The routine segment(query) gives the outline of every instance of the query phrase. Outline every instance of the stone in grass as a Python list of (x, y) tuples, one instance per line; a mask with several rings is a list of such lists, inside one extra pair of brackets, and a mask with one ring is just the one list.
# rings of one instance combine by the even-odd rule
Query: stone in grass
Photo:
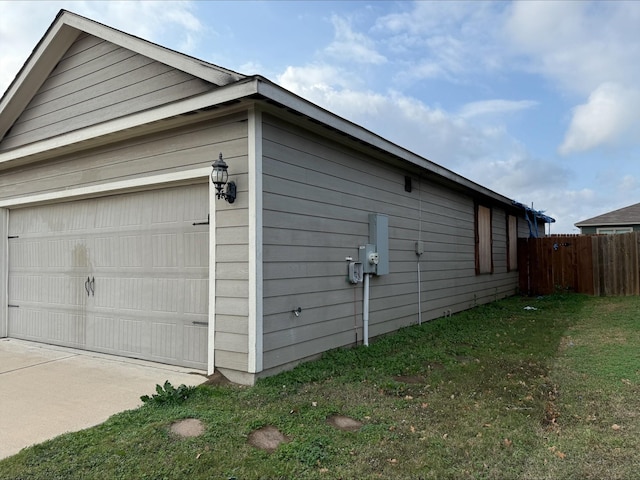
[(192, 418), (188, 418), (173, 423), (170, 428), (171, 432), (183, 438), (196, 437), (200, 436), (204, 431), (205, 429), (203, 424), (200, 420)]
[(281, 443), (286, 443), (291, 440), (276, 428), (272, 426), (266, 426), (250, 433), (248, 437), (248, 443), (254, 447), (261, 449), (270, 453), (274, 452)]
[(355, 419), (346, 416), (340, 415), (334, 415), (327, 418), (327, 423), (341, 430), (346, 431), (355, 432), (359, 431), (363, 424)]

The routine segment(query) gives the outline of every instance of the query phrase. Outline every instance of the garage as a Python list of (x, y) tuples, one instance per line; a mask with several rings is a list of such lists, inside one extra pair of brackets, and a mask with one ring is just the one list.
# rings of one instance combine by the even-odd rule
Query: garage
[(209, 230), (209, 191), (206, 183), (14, 209), (9, 211), (8, 332), (9, 337), (118, 355), (201, 369), (207, 369)]

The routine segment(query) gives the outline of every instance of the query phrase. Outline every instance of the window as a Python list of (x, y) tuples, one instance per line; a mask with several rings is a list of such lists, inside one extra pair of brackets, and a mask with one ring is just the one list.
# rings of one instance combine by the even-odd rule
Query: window
[(476, 247), (475, 251), (476, 261), (476, 274), (493, 273), (492, 242), (492, 213), (490, 208), (481, 205), (477, 205), (475, 218), (476, 230)]
[(517, 217), (512, 215), (507, 215), (507, 270), (510, 271), (517, 270)]
[(597, 228), (596, 231), (597, 234), (613, 234), (630, 233), (634, 230), (633, 229), (632, 227), (613, 227), (609, 228)]

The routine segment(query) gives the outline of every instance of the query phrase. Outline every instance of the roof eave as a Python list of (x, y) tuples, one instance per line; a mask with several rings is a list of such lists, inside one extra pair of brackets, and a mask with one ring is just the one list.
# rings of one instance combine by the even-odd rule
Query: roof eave
[[(316, 123), (323, 124), (352, 138), (396, 158), (414, 165), (465, 190), (508, 206), (513, 207), (516, 202), (401, 147), (360, 126), (337, 115), (273, 83), (264, 77), (256, 75), (214, 90), (166, 105), (99, 124), (5, 152), (0, 153), (0, 169), (40, 159), (54, 149), (69, 148), (91, 140), (138, 127), (142, 125), (225, 103), (250, 98), (261, 98), (295, 111), (311, 119)], [(549, 223), (556, 220), (543, 215), (536, 217)]]
[(150, 125), (167, 119), (208, 109), (213, 106), (227, 104), (254, 95), (256, 91), (256, 82), (248, 79), (175, 102), (80, 129), (0, 153), (0, 170), (32, 162), (38, 161), (51, 156), (52, 151), (68, 153), (72, 151), (85, 148), (89, 141), (92, 147), (98, 146), (107, 142), (106, 138), (113, 135), (128, 132), (132, 133), (144, 125)]
[(228, 69), (214, 65), (143, 39), (65, 10), (61, 17), (61, 21), (70, 26), (94, 36), (98, 37), (144, 56), (148, 57), (219, 86), (224, 86), (242, 79), (246, 76)]
[(55, 67), (64, 53), (76, 39), (80, 32), (76, 29), (60, 21), (63, 11), (61, 11), (40, 41), (36, 46), (29, 57), (7, 89), (0, 100), (0, 139), (2, 139), (18, 117)]
[(580, 222), (573, 225), (579, 228), (586, 227), (596, 227), (605, 226), (609, 227), (616, 226), (625, 227), (637, 225), (640, 225), (640, 221), (625, 221), (623, 222), (588, 222), (590, 223)]
[(393, 156), (422, 168), (435, 175), (459, 185), (464, 188), (484, 197), (511, 206), (513, 201), (508, 198), (410, 151), (393, 143), (374, 133), (319, 106), (275, 84), (262, 76), (256, 75), (257, 87), (257, 93), (270, 100), (300, 113), (318, 122), (326, 125), (360, 141), (386, 152)]

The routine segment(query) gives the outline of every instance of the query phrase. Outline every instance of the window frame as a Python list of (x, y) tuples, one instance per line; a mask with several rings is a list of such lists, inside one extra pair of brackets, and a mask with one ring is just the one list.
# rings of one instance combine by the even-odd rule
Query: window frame
[(634, 232), (633, 227), (629, 226), (627, 227), (597, 227), (596, 229), (596, 233), (605, 235), (612, 234), (619, 234), (630, 233)]

